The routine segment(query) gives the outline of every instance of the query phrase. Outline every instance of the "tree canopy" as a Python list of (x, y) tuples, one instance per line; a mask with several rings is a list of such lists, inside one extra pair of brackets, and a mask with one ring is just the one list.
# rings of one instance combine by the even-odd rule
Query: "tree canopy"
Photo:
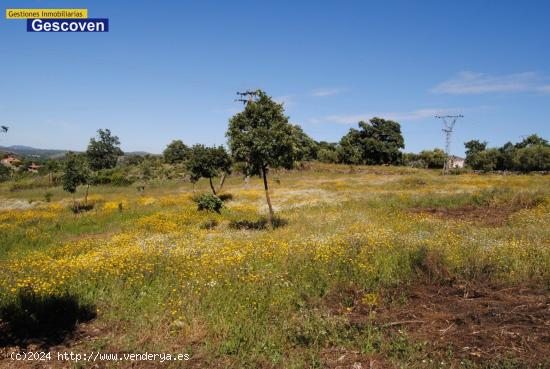
[(288, 121), (288, 117), (284, 115), (283, 105), (275, 102), (264, 91), (258, 90), (256, 100), (247, 104), (242, 112), (236, 114), (230, 119), (227, 134), (229, 148), (236, 161), (246, 162), (246, 169), (248, 174), (259, 175), (271, 168), (283, 167), (288, 169), (292, 168), (294, 159), (294, 148), (295, 140), (293, 135), (294, 130)]
[(64, 167), (63, 184), (63, 189), (68, 192), (73, 194), (76, 192), (78, 185), (88, 184), (90, 180), (90, 171), (89, 164), (84, 155), (83, 155), (70, 152), (66, 154), (66, 158)]
[(163, 153), (164, 159), (166, 163), (173, 164), (181, 163), (185, 161), (189, 158), (190, 150), (188, 146), (184, 144), (182, 140), (173, 140), (166, 148)]
[(340, 141), (340, 160), (345, 163), (350, 164), (396, 164), (400, 161), (401, 155), (400, 149), (404, 148), (404, 142), (399, 123), (391, 120), (374, 117), (368, 123), (361, 120), (358, 124), (360, 130), (352, 128)]
[(208, 178), (213, 193), (215, 196), (216, 192), (212, 182), (212, 178), (219, 176), (225, 173), (230, 173), (232, 161), (231, 158), (223, 146), (213, 147), (206, 147), (200, 143), (192, 147), (189, 153), (189, 157), (186, 163), (186, 166), (192, 180), (195, 181), (201, 178)]
[(97, 138), (91, 138), (87, 149), (86, 154), (88, 157), (91, 169), (95, 171), (103, 169), (110, 169), (115, 167), (119, 156), (124, 155), (120, 147), (120, 142), (118, 137), (111, 134), (110, 129), (99, 129), (97, 132)]

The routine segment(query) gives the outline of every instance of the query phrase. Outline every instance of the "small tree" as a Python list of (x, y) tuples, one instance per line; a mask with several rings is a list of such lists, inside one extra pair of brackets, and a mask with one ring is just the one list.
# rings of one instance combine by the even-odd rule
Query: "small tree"
[(190, 151), (189, 147), (184, 144), (181, 140), (173, 140), (166, 148), (163, 153), (165, 163), (172, 164), (181, 163), (185, 161), (189, 158)]
[[(63, 189), (73, 195), (73, 200), (74, 208), (76, 209), (75, 193), (79, 185), (87, 184), (89, 186), (91, 175), (90, 168), (85, 156), (75, 154), (69, 151), (66, 156), (63, 179)], [(87, 202), (87, 197), (88, 193), (87, 191), (85, 202)]]
[(227, 134), (229, 147), (235, 160), (246, 162), (245, 172), (249, 175), (260, 175), (263, 179), (265, 193), (269, 211), (269, 222), (273, 228), (274, 214), (269, 194), (269, 190), (267, 177), (269, 169), (278, 167), (291, 168), (295, 159), (293, 151), (294, 145), (293, 128), (288, 121), (288, 117), (284, 115), (284, 105), (275, 102), (263, 91), (259, 90), (254, 93), (256, 99), (248, 101), (243, 111), (235, 115), (230, 119)]
[(187, 169), (191, 176), (191, 181), (196, 181), (201, 178), (208, 178), (212, 192), (216, 196), (216, 191), (211, 178), (222, 176), (220, 183), (220, 190), (223, 185), (223, 181), (226, 173), (230, 173), (232, 161), (229, 155), (223, 146), (215, 147), (206, 147), (200, 144), (192, 146), (186, 165)]
[(103, 169), (110, 169), (115, 167), (119, 156), (123, 155), (123, 152), (120, 148), (120, 142), (118, 137), (112, 135), (110, 129), (100, 129), (96, 132), (98, 133), (98, 138), (91, 138), (86, 153), (90, 164), (90, 168), (95, 171)]
[(48, 179), (50, 184), (54, 183), (53, 182), (53, 173), (57, 172), (60, 168), (60, 162), (57, 160), (52, 159), (48, 159), (45, 164), (45, 168), (48, 174)]
[(466, 154), (465, 163), (470, 166), (472, 167), (476, 164), (473, 163), (477, 161), (478, 160), (474, 158), (478, 153), (483, 151), (486, 150), (487, 146), (487, 142), (481, 142), (478, 140), (471, 140), (469, 141), (464, 143), (464, 145), (466, 149), (465, 154)]

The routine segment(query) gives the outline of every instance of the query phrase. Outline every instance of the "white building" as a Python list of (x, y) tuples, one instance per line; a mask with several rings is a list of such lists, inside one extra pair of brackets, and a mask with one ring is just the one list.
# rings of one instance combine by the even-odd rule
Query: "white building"
[(465, 163), (465, 159), (457, 156), (451, 155), (448, 159), (448, 168), (464, 168)]

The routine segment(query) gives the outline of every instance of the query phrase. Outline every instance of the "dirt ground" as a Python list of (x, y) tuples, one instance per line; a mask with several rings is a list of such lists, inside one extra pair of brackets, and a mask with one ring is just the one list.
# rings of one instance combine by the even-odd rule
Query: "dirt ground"
[[(485, 363), (505, 358), (512, 358), (528, 367), (550, 365), (550, 295), (546, 289), (523, 286), (507, 287), (484, 283), (449, 281), (444, 283), (415, 283), (410, 286), (385, 291), (377, 305), (364, 305), (364, 293), (348, 289), (329, 296), (327, 304), (334, 314), (346, 314), (351, 324), (360, 328), (373, 323), (381, 328), (385, 333), (405, 331), (414, 342), (425, 343), (426, 357), (441, 358), (452, 349), (453, 357), (458, 360), (465, 359), (481, 363)], [(393, 368), (387, 359), (374, 355), (364, 355), (360, 352), (328, 347), (321, 355), (321, 365), (325, 368), (363, 368), (380, 369)], [(71, 343), (90, 339), (102, 333), (92, 324), (81, 324), (70, 341), (56, 347), (49, 348), (52, 352), (70, 350)], [(15, 347), (4, 348), (2, 353), (6, 359), (0, 361), (0, 368), (62, 368), (65, 364), (56, 361), (47, 364), (36, 362), (12, 362), (6, 357)], [(191, 360), (187, 365), (191, 367), (201, 367), (200, 361)], [(103, 363), (95, 366), (103, 367)]]
[[(550, 295), (547, 290), (523, 286), (509, 287), (478, 283), (460, 283), (455, 281), (447, 284), (417, 284), (403, 290), (389, 292), (386, 299), (400, 295), (406, 298), (406, 304), (385, 304), (375, 309), (377, 323), (383, 328), (396, 330), (403, 329), (416, 341), (428, 343), (428, 351), (434, 353), (445, 353), (451, 346), (454, 356), (480, 362), (488, 362), (506, 358), (513, 358), (530, 367), (534, 367), (538, 364), (550, 365)], [(355, 309), (351, 319), (360, 322), (373, 309), (365, 306)]]
[(517, 211), (521, 210), (523, 207), (511, 205), (507, 206), (496, 206), (492, 207), (486, 206), (478, 206), (466, 205), (454, 208), (414, 208), (410, 211), (414, 213), (419, 213), (430, 214), (437, 217), (442, 218), (459, 220), (472, 222), (484, 226), (500, 226), (504, 225), (510, 216)]

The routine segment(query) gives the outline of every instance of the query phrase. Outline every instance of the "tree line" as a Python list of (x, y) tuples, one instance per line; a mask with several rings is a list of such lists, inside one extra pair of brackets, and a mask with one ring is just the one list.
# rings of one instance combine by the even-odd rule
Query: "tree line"
[[(43, 168), (50, 173), (63, 170), (62, 183), (64, 190), (74, 195), (78, 186), (86, 186), (85, 205), (90, 186), (96, 184), (131, 184), (136, 178), (147, 180), (160, 176), (171, 178), (185, 176), (194, 183), (203, 177), (207, 179), (214, 197), (221, 191), (226, 176), (236, 169), (246, 176), (258, 175), (262, 178), (269, 211), (269, 219), (272, 224), (274, 216), (270, 198), (268, 176), (271, 169), (278, 168), (291, 169), (299, 163), (312, 160), (331, 163), (378, 165), (408, 165), (432, 168), (442, 167), (447, 158), (443, 150), (423, 151), (418, 154), (403, 154), (404, 140), (399, 122), (375, 117), (366, 122), (360, 121), (357, 128), (352, 128), (337, 143), (317, 142), (307, 135), (300, 126), (291, 124), (282, 104), (276, 102), (261, 89), (251, 93), (251, 99), (245, 102), (244, 109), (229, 119), (226, 135), (228, 151), (224, 146), (209, 147), (198, 143), (190, 147), (180, 140), (173, 140), (164, 151), (162, 157), (150, 156), (138, 156), (124, 157), (119, 138), (108, 129), (97, 130), (97, 136), (90, 139), (87, 149), (84, 153), (68, 153), (61, 166), (57, 161), (49, 160)], [(487, 148), (487, 143), (473, 140), (466, 143), (466, 163), (474, 169), (487, 170), (550, 170), (550, 148), (546, 140), (533, 134), (517, 144), (508, 143), (500, 148)], [(139, 168), (139, 175), (135, 176), (131, 168)], [(219, 177), (219, 183), (213, 183)]]
[(476, 170), (489, 171), (518, 171), (522, 172), (539, 171), (550, 171), (550, 146), (547, 140), (535, 134), (533, 134), (516, 143), (508, 142), (501, 147), (487, 148), (487, 142), (482, 142), (478, 140), (472, 140), (465, 143), (466, 153), (466, 157), (465, 161), (467, 165)]

